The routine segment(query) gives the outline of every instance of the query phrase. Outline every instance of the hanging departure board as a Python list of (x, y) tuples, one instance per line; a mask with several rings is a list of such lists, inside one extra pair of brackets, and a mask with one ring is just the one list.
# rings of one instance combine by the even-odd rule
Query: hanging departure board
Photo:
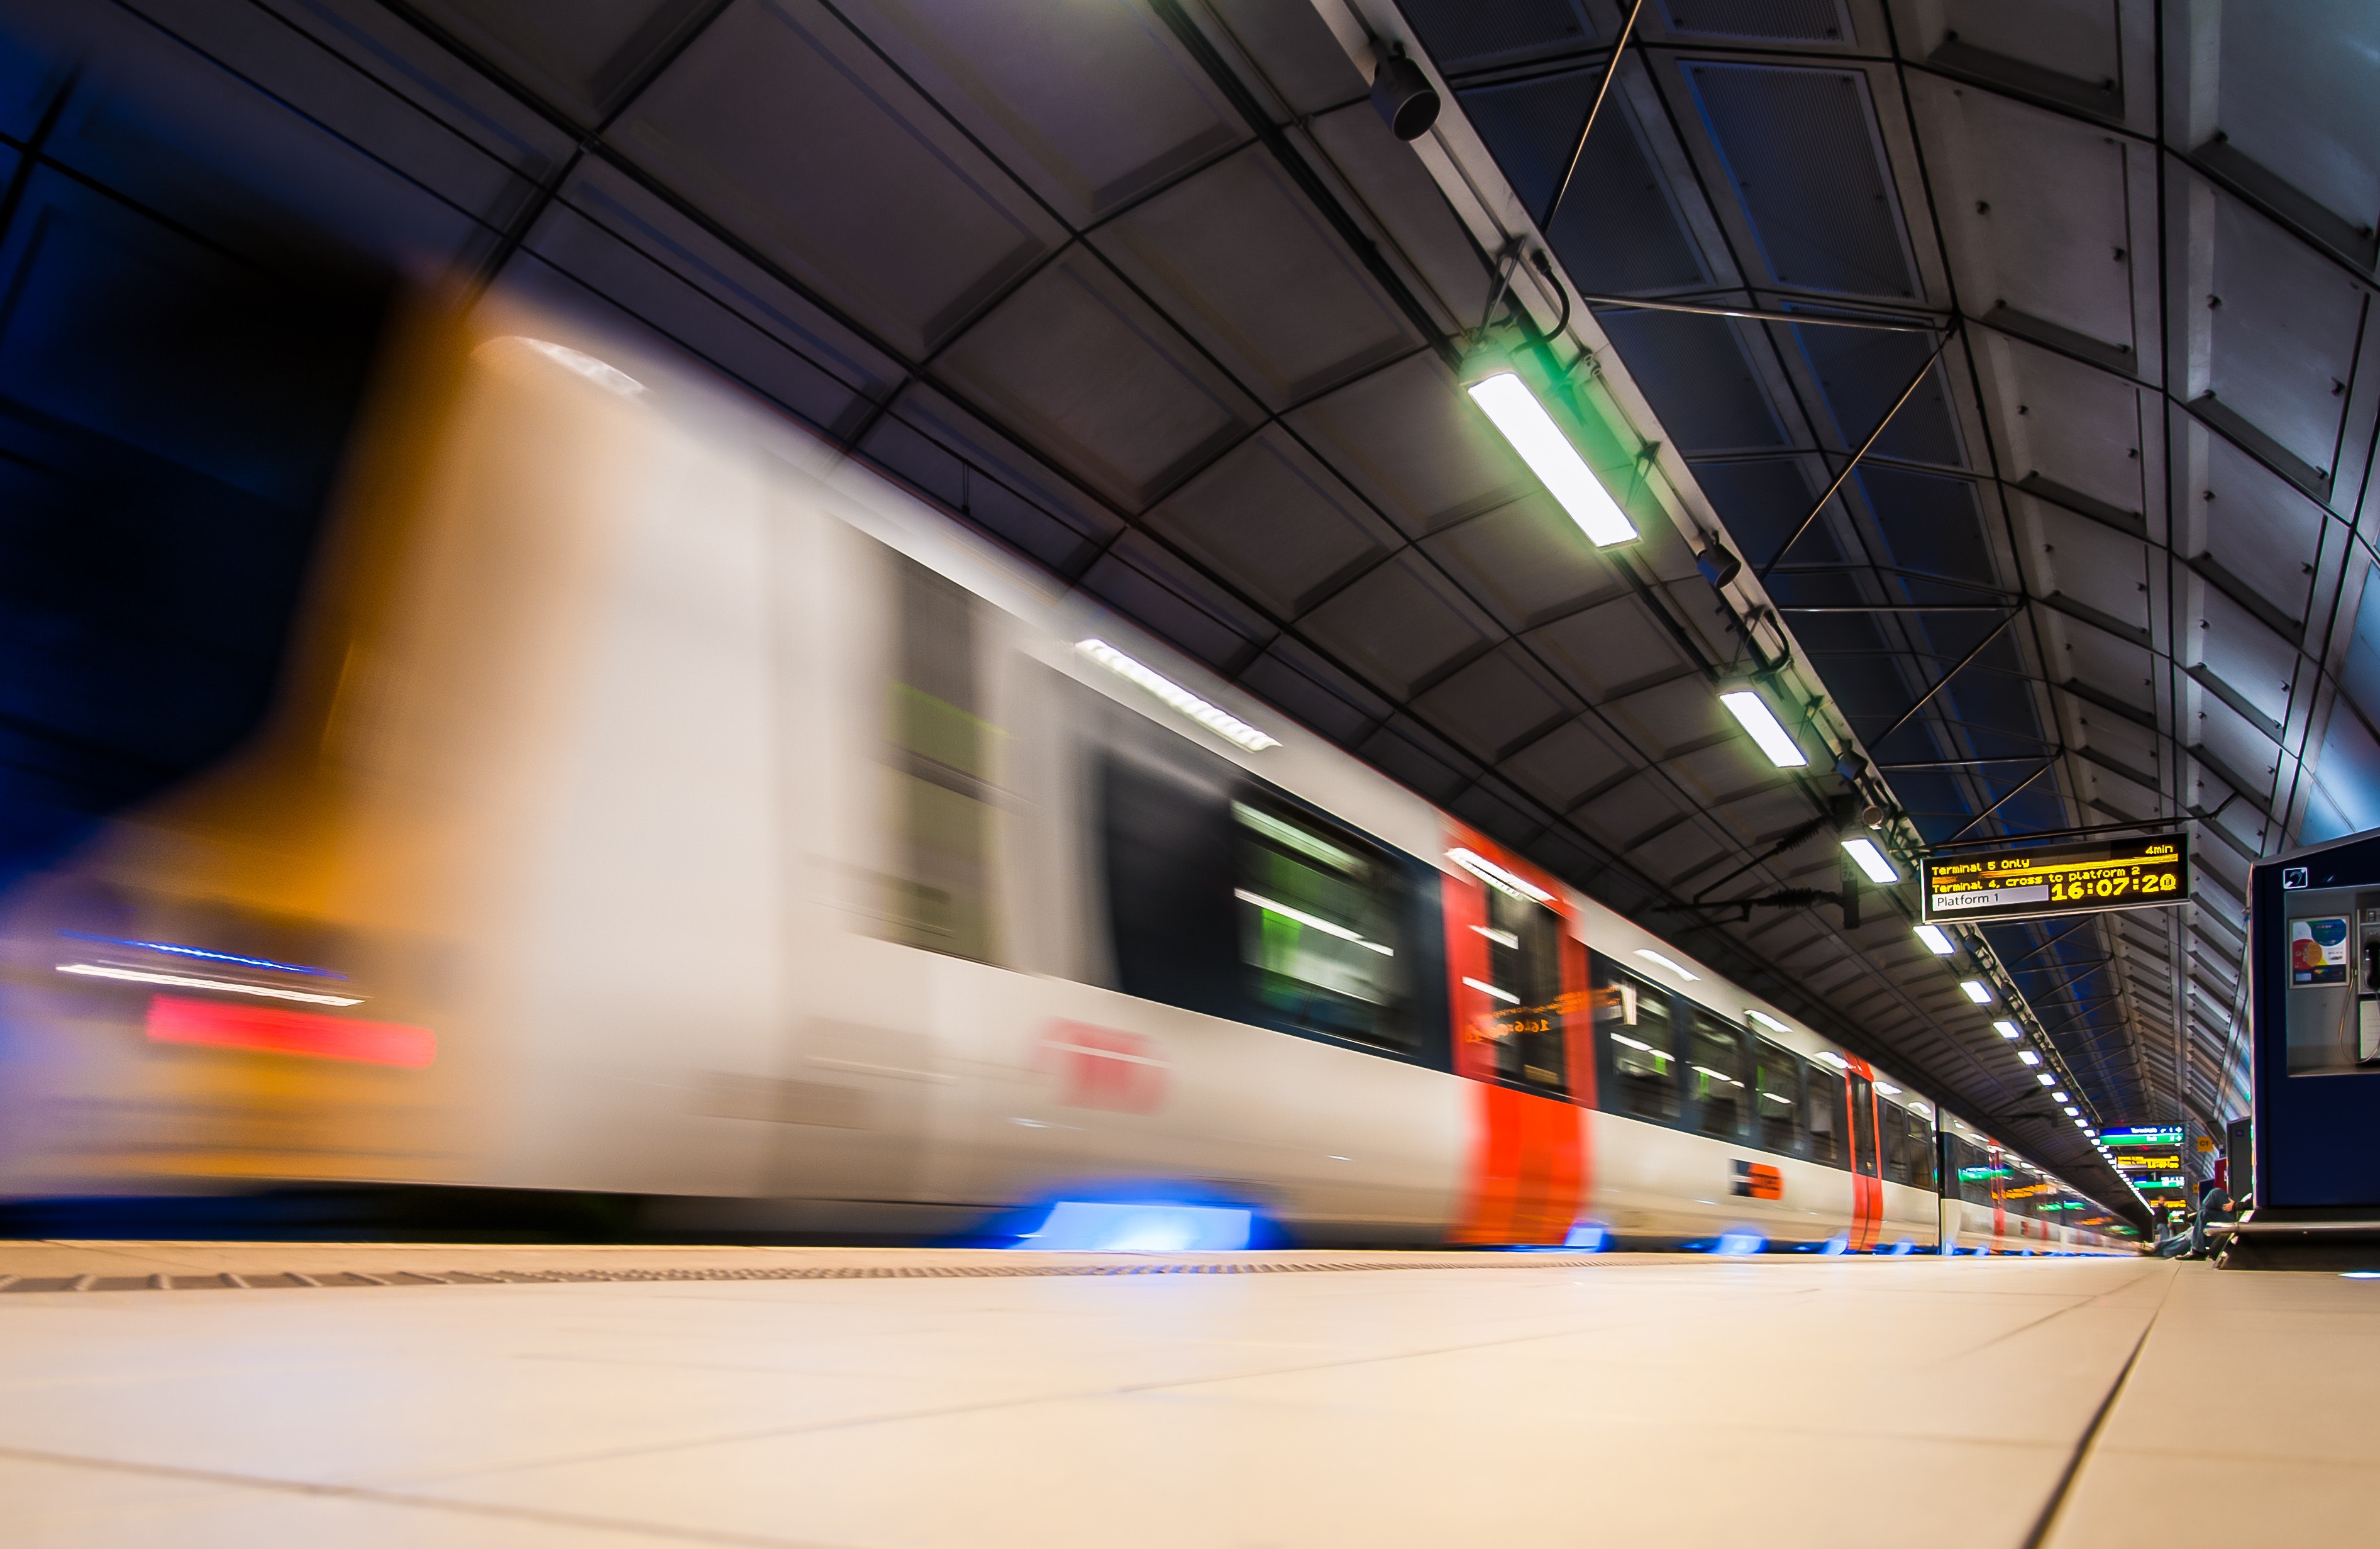
[(1930, 922), (2024, 919), (2186, 902), (2191, 895), (2187, 835), (2177, 834), (2095, 844), (1996, 851), (1975, 850), (1925, 860), (1923, 918)]

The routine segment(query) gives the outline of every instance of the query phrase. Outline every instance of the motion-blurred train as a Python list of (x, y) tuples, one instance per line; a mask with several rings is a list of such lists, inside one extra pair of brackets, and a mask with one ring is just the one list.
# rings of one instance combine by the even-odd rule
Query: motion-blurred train
[(991, 1227), (1038, 1247), (1200, 1248), (1270, 1240), (1836, 1251), (2132, 1251), (2106, 1211), (1779, 1011), (969, 532), (962, 523), (757, 407), (557, 323), (487, 303), (413, 328), (382, 373), (271, 723), (221, 770), (114, 825), (6, 904), (0, 1190), (18, 1199), (324, 1180), (606, 1191), (766, 1211), (793, 1228), (934, 1237)]

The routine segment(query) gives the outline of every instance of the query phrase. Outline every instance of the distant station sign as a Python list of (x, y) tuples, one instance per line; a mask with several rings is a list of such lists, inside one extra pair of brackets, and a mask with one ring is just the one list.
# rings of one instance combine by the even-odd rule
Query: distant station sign
[(1929, 921), (2023, 919), (2181, 903), (2190, 897), (2188, 835), (2180, 833), (2098, 844), (1992, 851), (1966, 851), (1925, 860), (1923, 917)]
[(2180, 1127), (2104, 1128), (2099, 1137), (2116, 1168), (2139, 1189), (2187, 1189), (2187, 1178), (2180, 1169), (2184, 1133)]

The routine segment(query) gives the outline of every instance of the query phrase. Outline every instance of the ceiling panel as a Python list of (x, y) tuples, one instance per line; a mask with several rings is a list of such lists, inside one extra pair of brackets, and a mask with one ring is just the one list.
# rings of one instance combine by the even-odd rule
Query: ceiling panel
[(1102, 228), (1092, 239), (1141, 289), (1271, 409), (1283, 409), (1420, 348), (1424, 342), (1288, 178), (1269, 151), (1252, 147), (1145, 201)]
[(1149, 514), (1149, 526), (1206, 562), (1281, 618), (1293, 617), (1315, 599), (1402, 542), (1394, 529), (1366, 507), (1331, 471), (1279, 426), (1270, 426), (1242, 443)]
[(844, 12), (931, 99), (1072, 225), (1085, 226), (1249, 136), (1249, 129), (1154, 15), (1137, 5), (1071, 5), (1060, 18), (1031, 0), (858, 0)]

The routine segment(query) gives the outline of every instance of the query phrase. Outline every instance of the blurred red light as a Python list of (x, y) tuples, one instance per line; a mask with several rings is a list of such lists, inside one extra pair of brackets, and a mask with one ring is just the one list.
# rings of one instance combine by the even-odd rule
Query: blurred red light
[(201, 1045), (417, 1069), (430, 1066), (436, 1055), (436, 1036), (431, 1031), (419, 1027), (157, 994), (150, 1000), (145, 1031), (150, 1041)]

